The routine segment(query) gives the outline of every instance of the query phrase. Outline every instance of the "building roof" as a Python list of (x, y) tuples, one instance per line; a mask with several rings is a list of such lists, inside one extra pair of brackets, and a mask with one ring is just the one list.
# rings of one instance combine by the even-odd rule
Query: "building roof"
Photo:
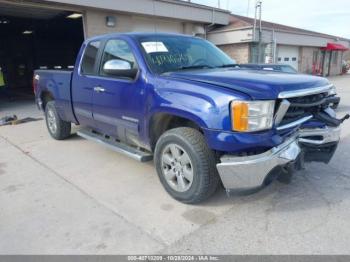
[(121, 0), (45, 0), (36, 0), (45, 3), (63, 4), (84, 9), (89, 8), (100, 9), (119, 12), (138, 14), (144, 15), (157, 16), (185, 20), (210, 24), (214, 23), (222, 25), (227, 25), (230, 14), (230, 12), (226, 10), (215, 8), (186, 1), (178, 0), (127, 0), (129, 1)]
[[(281, 24), (270, 22), (262, 20), (262, 28), (267, 29), (278, 31), (282, 31), (292, 33), (301, 34), (305, 34), (313, 36), (331, 38), (336, 38), (340, 40), (350, 41), (349, 39), (344, 38), (336, 36), (303, 29), (289, 26)], [(246, 27), (252, 27), (254, 24), (254, 18), (233, 14), (232, 13), (229, 19), (229, 24), (225, 26), (218, 26), (213, 30), (211, 32), (229, 31), (238, 29)], [(257, 20), (257, 27), (259, 23)]]

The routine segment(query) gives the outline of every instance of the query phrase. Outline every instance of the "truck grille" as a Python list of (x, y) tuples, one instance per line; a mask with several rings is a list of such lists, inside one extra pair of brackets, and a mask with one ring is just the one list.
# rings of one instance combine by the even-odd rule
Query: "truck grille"
[(328, 92), (300, 97), (298, 97), (285, 99), (290, 103), (289, 107), (282, 120), (278, 125), (281, 126), (297, 121), (306, 116), (314, 115), (319, 112), (328, 107), (327, 96), (328, 98)]

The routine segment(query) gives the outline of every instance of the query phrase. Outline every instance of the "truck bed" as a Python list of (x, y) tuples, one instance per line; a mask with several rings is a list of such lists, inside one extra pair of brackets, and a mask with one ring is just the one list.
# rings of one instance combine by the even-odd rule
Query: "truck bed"
[(71, 83), (73, 74), (73, 70), (35, 70), (34, 75), (39, 77), (39, 81), (37, 85), (37, 89), (36, 93), (40, 93), (45, 94), (45, 92), (51, 93), (55, 97), (55, 101), (58, 112), (62, 119), (73, 122), (76, 122), (73, 111), (71, 100)]

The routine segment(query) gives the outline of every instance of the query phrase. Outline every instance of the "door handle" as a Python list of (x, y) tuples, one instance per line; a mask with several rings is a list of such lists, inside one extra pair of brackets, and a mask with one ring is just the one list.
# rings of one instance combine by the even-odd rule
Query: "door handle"
[(101, 87), (98, 86), (93, 88), (95, 92), (99, 92), (97, 93), (101, 92), (105, 92), (105, 89)]

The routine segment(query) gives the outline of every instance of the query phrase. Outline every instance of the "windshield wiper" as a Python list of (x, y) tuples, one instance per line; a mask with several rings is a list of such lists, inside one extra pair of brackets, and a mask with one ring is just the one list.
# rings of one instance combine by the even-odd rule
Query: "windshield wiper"
[(220, 68), (235, 67), (239, 67), (239, 64), (224, 64), (220, 66), (217, 67)]
[(211, 68), (215, 68), (212, 66), (206, 65), (202, 64), (204, 65), (200, 65), (184, 66), (179, 68), (176, 70), (180, 70), (193, 69), (200, 69)]

